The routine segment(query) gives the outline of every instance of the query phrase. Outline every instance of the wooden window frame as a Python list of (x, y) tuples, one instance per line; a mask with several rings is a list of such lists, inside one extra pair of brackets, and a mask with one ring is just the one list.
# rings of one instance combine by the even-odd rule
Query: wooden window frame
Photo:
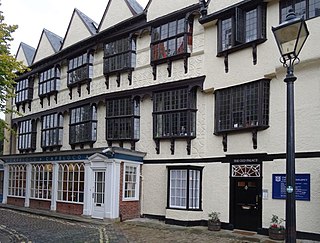
[(19, 122), (18, 127), (18, 149), (20, 152), (21, 153), (34, 152), (36, 149), (36, 121), (34, 120), (28, 119), (30, 120), (26, 120)]
[[(242, 49), (262, 43), (266, 41), (266, 3), (261, 3), (257, 5), (248, 5), (238, 6), (233, 8), (225, 13), (223, 17), (219, 18), (218, 23), (218, 36), (217, 47), (218, 51), (217, 56), (225, 56), (230, 53), (235, 52)], [(248, 40), (246, 38), (246, 14), (256, 9), (256, 38)], [(231, 21), (230, 31), (228, 39), (230, 43), (227, 48), (223, 48), (223, 44), (224, 44), (222, 39), (223, 35), (223, 22), (230, 19)]]
[[(132, 141), (137, 142), (140, 138), (140, 102), (138, 98), (134, 99), (131, 97), (122, 97), (124, 98), (106, 100), (106, 141)], [(122, 136), (122, 134), (115, 136), (114, 135), (115, 130), (120, 131), (125, 130), (120, 128), (118, 130), (114, 125), (121, 126), (123, 120), (127, 120), (126, 124), (129, 125), (130, 123), (128, 134), (123, 134), (129, 136)], [(110, 134), (109, 131), (113, 131)]]
[(27, 168), (26, 165), (9, 165), (8, 168), (9, 173), (8, 178), (8, 196), (19, 197), (25, 197), (26, 195), (26, 172)]
[(58, 196), (57, 201), (65, 202), (69, 202), (83, 204), (84, 202), (84, 188), (85, 172), (84, 163), (68, 163), (64, 164), (59, 164), (58, 177)]
[[(189, 90), (188, 87), (183, 87), (174, 89), (154, 92), (153, 97), (153, 139), (164, 139), (187, 138), (196, 138), (196, 115), (197, 111), (196, 96), (196, 89)], [(181, 116), (182, 114), (186, 114), (186, 124), (181, 126), (182, 119)], [(181, 99), (177, 99), (177, 92), (180, 93), (180, 97), (183, 96), (185, 100), (181, 103)], [(177, 119), (177, 126), (173, 125), (175, 114)], [(159, 125), (159, 119), (163, 121), (160, 129)], [(177, 127), (180, 124), (180, 132)], [(159, 129), (163, 131), (160, 135)], [(180, 117), (180, 121), (178, 123), (178, 117)], [(176, 108), (172, 107), (176, 105)], [(166, 133), (165, 130), (169, 130)]]
[(31, 198), (38, 199), (50, 200), (52, 196), (52, 187), (53, 169), (53, 165), (51, 164), (34, 164), (32, 165), (31, 178)]
[[(186, 166), (167, 166), (168, 175), (167, 180), (168, 178), (167, 187), (167, 209), (181, 210), (194, 211), (202, 211), (202, 184), (203, 168), (204, 167), (184, 165)], [(174, 171), (185, 171), (186, 173), (186, 184), (185, 188), (186, 192), (186, 205), (184, 206), (175, 206), (171, 201), (171, 172)], [(193, 208), (190, 204), (190, 188), (192, 183), (190, 183), (190, 179), (192, 178), (193, 180), (192, 174), (189, 173), (193, 171), (199, 172), (199, 177), (197, 177), (198, 181), (199, 181), (198, 190), (198, 195), (195, 197), (198, 197), (198, 203), (197, 201), (198, 207), (196, 204)]]
[[(84, 144), (89, 144), (91, 148), (92, 146), (93, 148), (93, 143), (95, 143), (97, 136), (97, 108), (95, 104), (92, 105), (88, 104), (86, 105), (73, 108), (70, 109), (69, 135), (69, 144), (72, 146), (73, 150), (76, 145), (80, 145), (81, 148), (83, 148)], [(80, 131), (80, 135), (84, 138), (77, 138), (76, 133), (76, 127), (81, 127), (77, 129)], [(83, 116), (84, 112), (88, 112), (88, 117)], [(82, 130), (82, 129), (85, 129), (84, 134)], [(85, 109), (89, 109), (87, 111), (83, 110)]]
[[(215, 91), (215, 133), (216, 135), (245, 130), (262, 130), (269, 127), (269, 118), (270, 86), (270, 80), (266, 79), (256, 81), (231, 87), (218, 90)], [(250, 93), (251, 89), (255, 89), (254, 94)], [(235, 119), (239, 121), (239, 123), (234, 123)], [(250, 119), (254, 117), (256, 119)], [(255, 99), (257, 103), (254, 102)]]
[[(285, 21), (289, 9), (293, 9), (297, 16), (297, 17), (301, 17), (303, 16), (305, 20), (308, 20), (320, 16), (320, 1), (319, 0), (315, 0), (313, 1), (318, 1), (313, 5), (318, 5), (319, 7), (314, 9), (314, 14), (313, 16), (309, 16), (311, 15), (311, 8), (312, 4), (311, 3), (310, 4), (311, 0), (293, 0), (287, 1), (281, 0), (279, 4), (279, 15), (280, 23)], [(296, 4), (302, 3), (300, 2), (305, 2), (305, 12), (306, 13), (302, 14), (298, 12), (297, 13)]]
[(53, 151), (51, 150), (55, 149), (59, 150), (62, 146), (63, 134), (63, 115), (60, 113), (54, 113), (52, 114), (46, 115), (42, 117), (41, 122), (41, 146), (45, 152), (47, 150)]

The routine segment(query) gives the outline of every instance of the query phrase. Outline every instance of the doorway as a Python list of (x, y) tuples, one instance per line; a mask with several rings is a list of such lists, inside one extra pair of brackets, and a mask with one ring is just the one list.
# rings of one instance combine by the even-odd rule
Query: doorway
[(94, 183), (93, 194), (92, 199), (93, 197), (93, 202), (92, 217), (94, 218), (98, 218), (102, 219), (104, 218), (105, 206), (105, 179), (106, 181), (105, 174), (106, 174), (105, 171), (95, 171), (94, 174)]
[[(241, 175), (233, 173), (231, 179), (231, 201), (230, 205), (231, 217), (231, 221), (235, 228), (244, 230), (255, 231), (262, 227), (262, 179), (260, 173), (253, 175), (245, 174), (241, 176)], [(247, 166), (246, 171), (253, 165), (240, 165), (243, 166)], [(255, 171), (258, 167), (260, 170), (260, 165), (255, 165)], [(232, 166), (235, 167), (235, 165)]]

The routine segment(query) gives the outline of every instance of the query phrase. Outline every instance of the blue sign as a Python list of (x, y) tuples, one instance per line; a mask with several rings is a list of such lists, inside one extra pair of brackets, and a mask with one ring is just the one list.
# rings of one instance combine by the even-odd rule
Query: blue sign
[[(310, 201), (310, 174), (296, 174), (295, 197), (296, 200)], [(273, 174), (272, 177), (272, 189), (273, 187), (272, 194), (272, 198), (275, 199), (286, 199), (286, 175), (284, 174)]]

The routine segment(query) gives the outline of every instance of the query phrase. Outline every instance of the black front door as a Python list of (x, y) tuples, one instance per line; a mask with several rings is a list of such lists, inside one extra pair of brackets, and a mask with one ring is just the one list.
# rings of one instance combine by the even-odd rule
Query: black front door
[(234, 195), (233, 202), (233, 220), (234, 228), (239, 229), (255, 231), (259, 228), (261, 228), (262, 222), (262, 205), (261, 197), (262, 193), (261, 178), (247, 177), (249, 178), (242, 177), (237, 178), (233, 178), (233, 190)]

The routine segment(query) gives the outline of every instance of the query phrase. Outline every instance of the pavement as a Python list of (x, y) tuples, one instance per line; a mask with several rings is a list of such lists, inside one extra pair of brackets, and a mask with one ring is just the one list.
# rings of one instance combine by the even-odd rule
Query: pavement
[[(29, 230), (23, 230), (27, 225), (18, 227), (16, 221), (14, 224), (9, 221), (13, 221), (14, 213), (17, 214), (16, 218), (20, 218), (18, 214), (22, 214), (26, 216), (33, 215), (33, 219), (25, 219), (26, 223), (32, 224), (36, 224), (37, 217), (51, 218), (51, 222), (47, 222), (48, 226), (41, 229), (43, 236), (56, 227), (57, 232), (62, 232), (61, 237), (73, 237), (71, 242), (105, 242), (112, 243), (143, 242), (151, 243), (166, 242), (192, 242), (236, 243), (262, 242), (265, 243), (278, 243), (283, 241), (278, 241), (270, 240), (266, 235), (258, 235), (258, 233), (239, 230), (223, 230), (216, 232), (208, 231), (207, 227), (198, 226), (194, 227), (187, 227), (171, 225), (166, 224), (162, 221), (144, 218), (129, 220), (122, 222), (94, 219), (90, 217), (63, 214), (55, 212), (28, 208), (4, 204), (0, 204), (0, 214), (7, 212), (7, 215), (11, 215), (12, 219), (9, 218), (8, 226), (4, 225), (0, 217), (0, 243), (15, 242), (41, 242), (41, 234), (30, 235)], [(55, 227), (54, 220), (59, 221), (70, 222)], [(309, 243), (318, 241), (302, 240), (297, 240), (298, 243)], [(33, 226), (35, 231), (39, 231), (39, 225)], [(42, 220), (37, 224), (45, 224), (46, 221)], [(53, 239), (45, 242), (60, 242)], [(20, 225), (24, 223), (21, 215)], [(57, 237), (60, 235), (55, 235), (52, 237)]]

